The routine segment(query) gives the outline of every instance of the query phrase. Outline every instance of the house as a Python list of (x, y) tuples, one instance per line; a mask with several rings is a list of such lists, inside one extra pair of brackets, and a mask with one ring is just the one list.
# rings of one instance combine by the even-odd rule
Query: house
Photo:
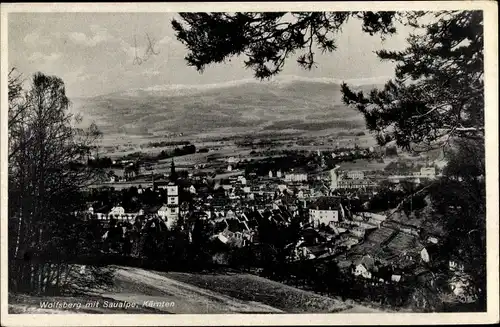
[(286, 174), (284, 180), (287, 182), (306, 182), (308, 179), (308, 175), (304, 173), (289, 173), (291, 174)]
[(329, 225), (332, 222), (338, 222), (340, 217), (344, 217), (345, 213), (339, 197), (325, 197), (327, 196), (318, 198), (310, 207), (309, 210), (309, 222), (313, 224), (313, 226), (318, 226), (321, 224)]
[(377, 184), (372, 181), (368, 179), (339, 179), (337, 183), (337, 188), (342, 189), (358, 189), (371, 188), (376, 187)]
[(430, 261), (430, 257), (428, 252), (426, 248), (423, 248), (420, 252), (421, 259), (425, 262), (428, 263)]
[(125, 209), (123, 207), (119, 206), (114, 206), (109, 213), (110, 215), (119, 216), (124, 215), (125, 213)]
[(289, 250), (288, 261), (307, 260), (323, 258), (333, 255), (333, 249), (323, 244), (311, 245), (307, 245), (307, 243), (302, 237), (297, 243), (293, 244), (293, 243), (286, 246), (285, 248)]
[(367, 279), (370, 279), (372, 276), (371, 272), (369, 271), (367, 267), (363, 266), (365, 265), (361, 263), (357, 265), (356, 265), (354, 269), (353, 274), (356, 276), (360, 276)]
[(347, 177), (351, 179), (364, 179), (364, 172), (362, 171), (350, 171), (348, 172), (347, 173)]
[(396, 282), (396, 283), (401, 281), (402, 276), (398, 274), (394, 274), (392, 275), (391, 276), (391, 280), (392, 282)]
[(372, 278), (372, 271), (376, 268), (375, 261), (370, 255), (364, 255), (356, 264), (354, 268), (353, 274), (356, 276), (360, 276), (364, 278), (368, 279)]

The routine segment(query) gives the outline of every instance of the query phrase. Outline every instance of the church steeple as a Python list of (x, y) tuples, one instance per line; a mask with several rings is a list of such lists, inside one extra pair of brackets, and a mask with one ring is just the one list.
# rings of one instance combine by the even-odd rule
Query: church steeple
[(175, 166), (173, 158), (171, 162), (171, 167), (170, 178), (169, 178), (171, 182), (176, 182), (178, 177), (176, 172), (175, 170)]

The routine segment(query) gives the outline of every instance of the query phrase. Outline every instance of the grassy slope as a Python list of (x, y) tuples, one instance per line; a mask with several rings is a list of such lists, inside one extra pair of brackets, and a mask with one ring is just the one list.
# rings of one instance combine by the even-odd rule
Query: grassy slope
[[(68, 297), (40, 297), (21, 295), (11, 295), (9, 299), (9, 312), (14, 313), (59, 313), (63, 312), (96, 313), (247, 313), (327, 313), (357, 310), (356, 312), (371, 312), (366, 308), (353, 306), (336, 299), (323, 296), (248, 274), (215, 274), (165, 273), (125, 267), (117, 267), (114, 284), (110, 288), (97, 290), (90, 294)], [(61, 301), (82, 303), (81, 310), (55, 309), (50, 310), (39, 308), (41, 301)], [(134, 303), (136, 307), (127, 310), (116, 308), (103, 308), (103, 301), (118, 303)], [(152, 308), (144, 305), (144, 301), (165, 301), (176, 304), (174, 306)], [(101, 305), (97, 308), (83, 308), (83, 304), (92, 301), (99, 301)]]
[(288, 313), (327, 313), (338, 312), (351, 308), (339, 300), (323, 296), (310, 292), (302, 290), (257, 276), (246, 274), (195, 274), (168, 272), (170, 273), (159, 273), (172, 279), (225, 294), (240, 300), (247, 301), (260, 302)]

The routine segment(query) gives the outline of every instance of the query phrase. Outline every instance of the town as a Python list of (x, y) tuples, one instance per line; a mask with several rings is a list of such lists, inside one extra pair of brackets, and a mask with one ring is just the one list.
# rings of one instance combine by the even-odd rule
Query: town
[[(146, 11), (114, 9), (106, 12), (38, 12), (8, 10), (8, 107), (2, 108), (8, 131), (4, 152), (9, 169), (0, 176), (9, 196), (0, 198), (6, 223), (1, 236), (8, 244), (8, 315), (21, 313), (170, 314), (217, 314), (244, 313), (252, 320), (259, 313), (329, 314), (343, 324), (341, 313), (491, 312), (495, 278), (491, 252), (496, 236), (493, 206), (495, 175), (486, 174), (487, 162), (495, 158), (494, 147), (486, 147), (486, 126), (494, 121), (495, 109), (485, 116), (484, 77), (484, 43), (491, 10), (462, 9), (369, 11), (324, 10), (292, 3), (282, 11), (256, 12), (253, 4), (240, 4), (235, 13), (213, 4), (198, 12), (174, 7), (168, 12), (149, 3)], [(5, 320), (6, 325), (18, 325), (14, 320)]]
[[(405, 202), (406, 194), (430, 184), (441, 175), (444, 165), (441, 160), (422, 157), (406, 158), (389, 147), (362, 147), (356, 146), (328, 151), (274, 151), (272, 156), (261, 156), (253, 150), (254, 161), (247, 157), (210, 155), (218, 149), (206, 149), (208, 161), (176, 167), (175, 161), (181, 161), (183, 153), (171, 158), (168, 172), (156, 173), (154, 162), (139, 160), (111, 160), (103, 183), (92, 185), (88, 190), (87, 210), (75, 213), (84, 220), (98, 222), (102, 229), (100, 235), (104, 251), (133, 257), (140, 256), (148, 228), (156, 228), (168, 232), (177, 231), (176, 237), (186, 240), (186, 246), (210, 248), (210, 265), (234, 266), (234, 252), (255, 251), (265, 243), (280, 247), (284, 263), (310, 262), (334, 262), (339, 270), (365, 283), (379, 285), (412, 283), (416, 278), (430, 278), (428, 267), (442, 235), (436, 223), (426, 224), (430, 214), (425, 212), (415, 215), (416, 210), (426, 207), (426, 199), (416, 196)], [(372, 169), (349, 170), (349, 164), (357, 160), (378, 162), (378, 166)], [(267, 263), (255, 262), (246, 256), (240, 263), (260, 271)], [(471, 301), (464, 296), (463, 285), (457, 283), (451, 286), (455, 295), (463, 302)], [(459, 274), (460, 262), (449, 261), (449, 269)], [(92, 156), (86, 163), (92, 166), (100, 160)], [(397, 210), (401, 202), (407, 206), (409, 210)], [(288, 236), (279, 237), (272, 233), (282, 233)]]

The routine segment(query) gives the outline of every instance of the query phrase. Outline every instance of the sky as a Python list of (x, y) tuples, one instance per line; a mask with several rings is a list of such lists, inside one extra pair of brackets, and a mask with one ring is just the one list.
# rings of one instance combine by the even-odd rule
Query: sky
[[(187, 50), (183, 44), (176, 39), (171, 24), (172, 18), (177, 17), (176, 13), (9, 13), (8, 18), (9, 67), (15, 67), (26, 77), (38, 71), (51, 75), (57, 75), (64, 80), (69, 97), (83, 97), (130, 90), (180, 84), (184, 85), (213, 84), (254, 78), (253, 72), (243, 66), (243, 57), (233, 59), (228, 63), (211, 65), (201, 74), (193, 67), (188, 66), (184, 60)], [(400, 26), (398, 34), (383, 40), (378, 36), (371, 36), (362, 32), (360, 22), (352, 19), (343, 28), (337, 39), (337, 50), (332, 53), (316, 54), (317, 68), (308, 71), (298, 66), (294, 58), (289, 58), (279, 78), (290, 76), (305, 78), (324, 78), (347, 81), (382, 82), (393, 76), (394, 64), (389, 62), (381, 62), (373, 51), (383, 49), (401, 50), (404, 46), (411, 29)], [(139, 65), (134, 60), (136, 52), (139, 56), (143, 55), (148, 44), (146, 35), (153, 40), (153, 48), (157, 55), (152, 55)]]

